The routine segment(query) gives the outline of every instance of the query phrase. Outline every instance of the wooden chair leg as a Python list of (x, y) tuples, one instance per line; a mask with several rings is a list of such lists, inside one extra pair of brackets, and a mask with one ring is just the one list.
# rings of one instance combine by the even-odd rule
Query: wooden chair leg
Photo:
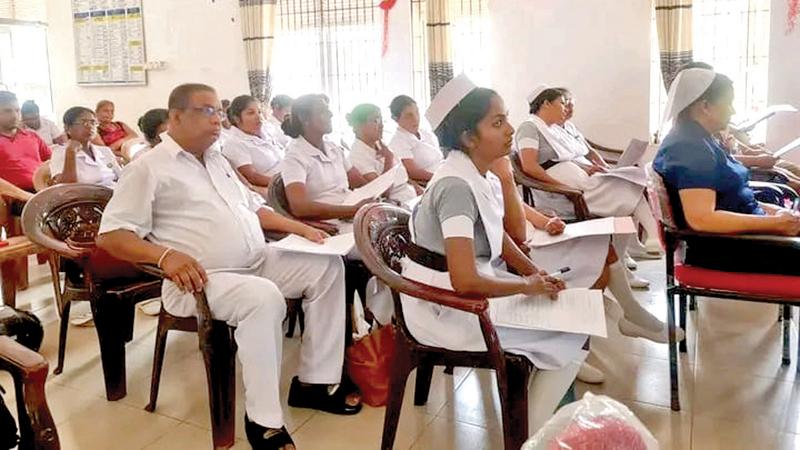
[(782, 353), (782, 365), (787, 366), (791, 364), (790, 349), (790, 339), (791, 317), (791, 306), (784, 304), (782, 307), (783, 318)]
[(235, 356), (233, 340), (230, 329), (225, 325), (216, 323), (212, 328), (208, 339), (209, 345), (202, 349), (206, 370), (208, 385), (213, 443), (215, 449), (231, 447), (235, 442)]
[(414, 406), (422, 406), (426, 404), (428, 400), (433, 370), (433, 366), (426, 363), (418, 365), (416, 372), (416, 376), (414, 398)]
[[(670, 372), (671, 407), (673, 411), (680, 411), (680, 402), (678, 370), (678, 356), (677, 345), (674, 332), (669, 332), (669, 350)], [(674, 295), (670, 293), (667, 295), (668, 321), (668, 326), (671, 331), (675, 326), (675, 306)]]
[(16, 270), (17, 276), (17, 290), (22, 291), (27, 290), (29, 286), (28, 259), (26, 256), (15, 261), (17, 266)]
[(16, 270), (17, 266), (15, 261), (11, 260), (0, 263), (0, 274), (2, 277), (2, 288), (3, 304), (8, 306), (15, 307), (16, 305), (17, 277)]
[(152, 413), (155, 410), (159, 391), (160, 381), (163, 365), (167, 336), (173, 322), (166, 318), (164, 314), (160, 314), (158, 323), (154, 353), (151, 381), (150, 397), (148, 405), (146, 405), (145, 410)]
[(57, 375), (62, 373), (64, 364), (68, 330), (69, 324), (69, 319), (71, 306), (71, 302), (69, 301), (63, 304), (63, 308), (60, 313), (59, 330), (58, 355), (57, 365), (53, 373)]
[[(687, 296), (684, 294), (679, 294), (679, 318), (680, 326), (685, 332), (686, 330), (687, 303)], [(679, 342), (679, 350), (682, 354), (687, 352), (687, 339), (686, 337)], [(688, 336), (688, 333), (685, 334)]]
[(127, 332), (127, 328), (123, 322), (125, 315), (122, 311), (126, 305), (121, 305), (118, 298), (100, 298), (91, 300), (92, 311), (100, 347), (100, 354), (106, 390), (106, 396), (109, 401), (118, 400), (126, 396), (126, 377), (125, 344)]
[(382, 450), (393, 450), (400, 417), (405, 391), (408, 376), (413, 369), (414, 363), (410, 355), (402, 342), (398, 339), (396, 352), (392, 366), (392, 371), (390, 375), (389, 394), (385, 413), (381, 447)]
[(517, 360), (507, 360), (506, 369), (507, 367), (508, 387), (510, 394), (506, 406), (508, 409), (508, 415), (511, 419), (510, 428), (512, 432), (510, 445), (514, 448), (520, 448), (529, 437), (528, 422), (528, 386), (532, 367), (527, 361)]

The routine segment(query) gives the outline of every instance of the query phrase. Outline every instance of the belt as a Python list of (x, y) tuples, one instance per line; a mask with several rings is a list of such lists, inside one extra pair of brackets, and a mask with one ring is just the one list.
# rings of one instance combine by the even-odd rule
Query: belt
[(539, 165), (545, 170), (546, 170), (556, 165), (560, 161), (549, 160)]
[(406, 254), (412, 261), (429, 269), (441, 272), (448, 272), (446, 256), (430, 251), (411, 242), (408, 242), (406, 249)]

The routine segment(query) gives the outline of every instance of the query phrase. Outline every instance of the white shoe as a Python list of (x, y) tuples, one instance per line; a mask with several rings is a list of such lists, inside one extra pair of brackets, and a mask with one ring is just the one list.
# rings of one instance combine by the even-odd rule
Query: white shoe
[(584, 383), (591, 384), (599, 384), (604, 382), (605, 377), (602, 371), (593, 366), (586, 362), (583, 362), (577, 374), (576, 378), (580, 381)]
[(626, 253), (624, 260), (624, 263), (628, 270), (634, 271), (633, 270), (638, 270), (638, 264), (630, 255)]
[(654, 252), (652, 252), (646, 249), (632, 248), (628, 248), (628, 255), (634, 259), (639, 260), (657, 260), (663, 258), (663, 252), (660, 251), (660, 249)]
[(151, 299), (137, 304), (137, 308), (141, 311), (146, 315), (151, 316), (158, 316), (160, 312), (161, 308), (161, 303), (160, 299)]
[[(620, 333), (626, 336), (635, 338), (639, 337), (658, 343), (669, 343), (669, 336), (667, 332), (667, 324), (663, 323), (661, 329), (657, 331), (653, 331), (638, 325), (630, 321), (623, 316), (619, 321), (618, 325)], [(680, 328), (675, 328), (675, 337), (677, 343), (685, 339), (685, 332)]]
[(640, 277), (634, 274), (628, 270), (626, 270), (626, 277), (628, 281), (631, 288), (634, 289), (643, 289), (641, 290), (649, 289), (650, 281)]
[(85, 327), (94, 327), (93, 316), (91, 312), (87, 312), (85, 313), (78, 314), (70, 317), (70, 324), (74, 326)]

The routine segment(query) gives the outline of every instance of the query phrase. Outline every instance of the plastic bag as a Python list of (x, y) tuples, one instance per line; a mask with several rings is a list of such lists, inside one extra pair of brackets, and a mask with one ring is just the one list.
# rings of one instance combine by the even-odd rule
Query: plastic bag
[(659, 444), (648, 430), (626, 406), (606, 396), (596, 396), (587, 392), (581, 400), (564, 406), (532, 437), (523, 445), (522, 450), (659, 450)]

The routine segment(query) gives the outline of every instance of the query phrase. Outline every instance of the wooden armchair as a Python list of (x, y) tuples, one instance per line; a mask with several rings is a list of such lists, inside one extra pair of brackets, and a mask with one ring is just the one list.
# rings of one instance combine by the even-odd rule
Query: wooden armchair
[[(794, 247), (800, 246), (800, 238), (784, 237), (772, 235), (735, 235), (698, 232), (678, 227), (664, 180), (649, 164), (646, 168), (648, 179), (647, 191), (652, 212), (661, 225), (660, 236), (666, 255), (666, 272), (668, 324), (671, 329), (675, 327), (674, 297), (679, 296), (680, 327), (686, 328), (687, 297), (699, 296), (721, 299), (780, 304), (783, 311), (783, 339), (782, 364), (790, 365), (790, 346), (791, 306), (800, 305), (800, 276), (728, 272), (687, 265), (682, 260), (683, 246), (688, 242), (699, 239), (733, 245), (745, 242)], [(678, 351), (674, 333), (669, 334), (669, 344), (671, 393), (671, 408), (677, 412), (680, 408), (678, 370)], [(685, 340), (680, 343), (680, 352), (686, 352)]]
[[(24, 232), (31, 241), (59, 255), (65, 263), (74, 267), (67, 270), (67, 287), (60, 301), (62, 310), (59, 341), (59, 371), (63, 366), (70, 301), (74, 298), (88, 298), (91, 308), (100, 345), (100, 355), (103, 368), (107, 399), (118, 400), (126, 395), (125, 344), (133, 338), (134, 306), (137, 302), (161, 296), (161, 280), (143, 273), (130, 264), (118, 260), (96, 247), (95, 242), (103, 210), (112, 194), (112, 190), (100, 186), (84, 184), (67, 184), (50, 187), (36, 194), (26, 205), (22, 218)], [(70, 289), (81, 292), (81, 296), (71, 297), (69, 293)]]
[[(214, 319), (204, 292), (194, 293), (197, 307), (197, 317), (179, 317), (169, 314), (162, 306), (157, 329), (151, 385), (150, 401), (144, 409), (150, 412), (155, 411), (166, 344), (167, 332), (171, 330), (190, 332), (197, 332), (199, 343), (206, 370), (212, 428), (213, 449), (228, 449), (235, 444), (235, 362), (236, 346), (233, 337), (233, 328), (229, 327), (226, 322)], [(138, 265), (139, 269), (163, 280), (165, 274), (157, 267), (150, 265)]]
[(613, 166), (617, 164), (624, 151), (623, 149), (620, 149), (608, 147), (598, 144), (588, 139), (587, 138), (587, 143), (593, 148), (599, 152), (603, 158), (608, 164)]
[(13, 378), (16, 398), (18, 422), (20, 437), (19, 449), (48, 450), (57, 450), (61, 447), (54, 421), (46, 401), (45, 384), (48, 372), (48, 361), (38, 353), (23, 346), (8, 336), (0, 336), (0, 370), (9, 372)]
[(16, 303), (16, 294), (21, 276), (23, 272), (27, 273), (27, 256), (40, 253), (43, 249), (21, 234), (17, 220), (12, 213), (12, 208), (15, 202), (20, 204), (30, 198), (31, 194), (18, 188), (0, 178), (0, 227), (5, 229), (7, 237), (6, 244), (0, 244), (0, 267), (0, 274), (2, 278), (2, 296), (5, 304), (13, 307)]
[[(502, 423), (506, 450), (519, 449), (528, 436), (528, 380), (533, 368), (529, 360), (524, 357), (507, 353), (502, 350), (494, 327), (489, 318), (487, 299), (460, 297), (453, 292), (432, 287), (405, 278), (401, 275), (400, 261), (410, 240), (408, 228), (410, 213), (401, 208), (384, 204), (372, 204), (361, 208), (355, 218), (355, 234), (357, 246), (367, 267), (382, 281), (391, 288), (395, 307), (395, 330), (396, 344), (390, 383), (390, 394), (385, 415), (381, 449), (387, 450), (393, 448), (402, 405), (406, 382), (411, 371), (416, 368), (415, 405), (424, 405), (427, 400), (434, 365), (488, 368), (495, 370), (502, 409)], [(406, 326), (400, 293), (477, 315), (488, 351), (484, 352), (455, 351), (424, 345), (415, 340)]]
[(557, 194), (565, 197), (573, 205), (574, 211), (574, 221), (581, 221), (590, 219), (594, 217), (589, 211), (588, 207), (581, 191), (577, 189), (567, 189), (563, 188), (539, 181), (529, 176), (523, 171), (519, 153), (514, 150), (510, 156), (516, 183), (522, 187), (524, 202), (534, 208), (535, 206), (533, 191), (538, 191)]

